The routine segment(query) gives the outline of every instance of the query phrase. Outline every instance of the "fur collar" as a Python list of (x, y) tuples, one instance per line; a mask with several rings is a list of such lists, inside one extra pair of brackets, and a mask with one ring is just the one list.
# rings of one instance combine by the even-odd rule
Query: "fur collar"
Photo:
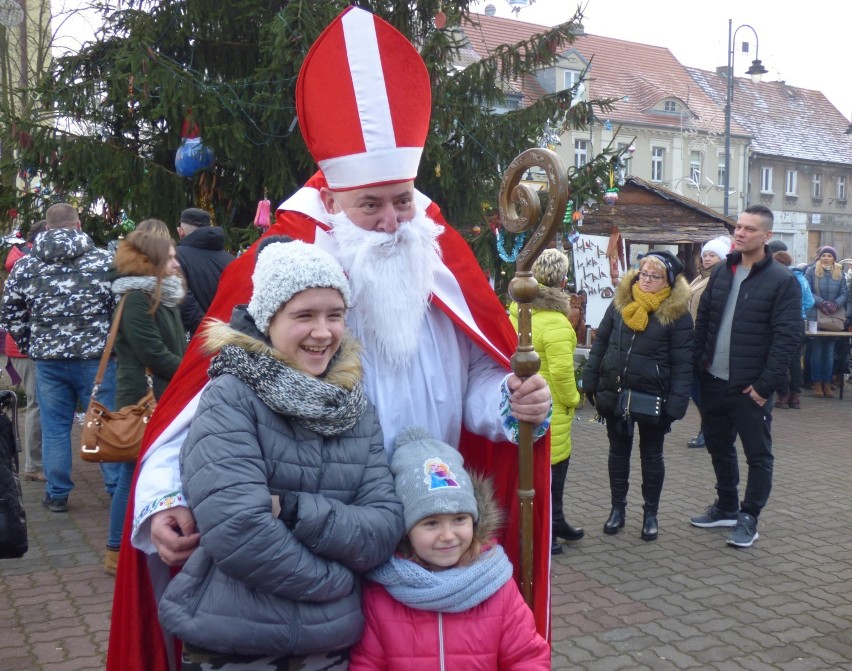
[(119, 245), (114, 257), (113, 263), (119, 275), (126, 276), (156, 276), (157, 270), (147, 257), (134, 247), (123, 241)]
[[(213, 354), (226, 345), (232, 345), (253, 353), (264, 354), (284, 363), (292, 368), (297, 368), (267, 342), (251, 335), (238, 330), (221, 321), (213, 320), (203, 333), (203, 348), (206, 354)], [(360, 344), (346, 333), (337, 354), (333, 358), (327, 374), (322, 378), (325, 382), (346, 390), (352, 390), (363, 377), (363, 371), (360, 358)]]
[(495, 499), (493, 481), (475, 472), (469, 472), (478, 509), (478, 520), (474, 529), (474, 537), (484, 546), (491, 544), (504, 523), (505, 517), (503, 512), (498, 505)]
[[(676, 279), (670, 295), (653, 314), (662, 325), (666, 326), (674, 322), (687, 312), (690, 293), (689, 286), (680, 274)], [(624, 307), (633, 301), (632, 294), (632, 285), (638, 274), (638, 269), (632, 269), (627, 272), (619, 283), (615, 293), (614, 302), (616, 310), (621, 314)]]
[(531, 307), (533, 310), (552, 311), (560, 312), (570, 319), (570, 302), (569, 295), (559, 288), (539, 285), (539, 291), (536, 299), (532, 302)]

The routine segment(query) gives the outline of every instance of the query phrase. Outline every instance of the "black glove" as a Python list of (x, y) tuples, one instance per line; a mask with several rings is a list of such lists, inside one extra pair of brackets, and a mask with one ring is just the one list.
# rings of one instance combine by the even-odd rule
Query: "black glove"
[(588, 400), (592, 407), (596, 407), (596, 393), (591, 391), (586, 393), (586, 396)]
[(284, 522), (287, 527), (291, 530), (296, 526), (298, 515), (298, 493), (288, 491), (282, 493), (279, 497), (281, 508), (278, 519)]

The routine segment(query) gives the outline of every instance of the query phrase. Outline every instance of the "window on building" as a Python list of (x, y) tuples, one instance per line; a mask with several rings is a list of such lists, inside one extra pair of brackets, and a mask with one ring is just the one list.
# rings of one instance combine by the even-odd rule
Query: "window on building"
[(769, 166), (765, 166), (761, 168), (761, 176), (760, 189), (761, 193), (772, 194), (773, 167)]
[(574, 156), (574, 165), (577, 169), (583, 166), (588, 162), (588, 141), (584, 139), (575, 139)]
[(662, 182), (664, 178), (664, 167), (665, 149), (662, 147), (652, 147), (651, 168), (651, 181), (656, 182)]
[(837, 190), (836, 199), (839, 201), (846, 201), (847, 199), (846, 176), (839, 176), (837, 179)]
[(726, 184), (726, 173), (725, 156), (724, 152), (717, 154), (717, 185), (724, 188)]
[(677, 103), (674, 101), (664, 101), (664, 111), (670, 113), (676, 113), (678, 110)]
[(821, 173), (814, 173), (812, 177), (812, 198), (816, 200), (822, 199), (822, 192), (821, 177), (822, 177)]
[(790, 196), (797, 196), (797, 170), (787, 170), (785, 180), (785, 195)]
[(690, 179), (698, 185), (701, 180), (701, 151), (691, 151), (690, 156)]
[(563, 79), (564, 89), (570, 89), (576, 85), (580, 81), (581, 72), (570, 70), (563, 70)]
[(619, 142), (617, 147), (622, 156), (621, 161), (623, 176), (632, 175), (632, 154), (626, 151), (630, 144)]

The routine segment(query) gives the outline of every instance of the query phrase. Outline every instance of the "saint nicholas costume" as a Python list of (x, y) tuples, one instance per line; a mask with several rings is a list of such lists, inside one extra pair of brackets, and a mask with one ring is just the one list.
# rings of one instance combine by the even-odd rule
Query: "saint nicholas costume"
[[(285, 235), (320, 246), (335, 255), (337, 248), (319, 192), (325, 185), (334, 192), (414, 180), (429, 127), (430, 89), (426, 66), (412, 45), (390, 25), (362, 9), (350, 6), (330, 24), (311, 48), (300, 71), (296, 95), (300, 129), (321, 170), (280, 206), (268, 235)], [(507, 421), (490, 402), (479, 401), (487, 382), (498, 391), (509, 370), (509, 358), (517, 346), (517, 335), (466, 242), (443, 218), (437, 205), (416, 191), (415, 202), (443, 230), (437, 238), (441, 253), (420, 337), (427, 336), (409, 368), (379, 372), (364, 355), (366, 392), (378, 410), (388, 445), (404, 425), (419, 423), (449, 444), (457, 444), (470, 468), (493, 477), (497, 500), (509, 518), (500, 540), (519, 575), (519, 505), (517, 499), (518, 449), (505, 438)], [(176, 454), (206, 384), (209, 359), (194, 340), (173, 382), (163, 396), (147, 431), (134, 485), (135, 508), (125, 521), (125, 533), (139, 549), (123, 552), (119, 561), (107, 665), (107, 671), (166, 671), (176, 658), (176, 647), (164, 639), (157, 622), (156, 600), (173, 572), (159, 560), (150, 538), (148, 521), (153, 513), (183, 504)], [(549, 640), (550, 594), (550, 467), (549, 438), (537, 442), (534, 451), (534, 612), (537, 630)], [(254, 246), (227, 267), (206, 319), (228, 320), (235, 305), (248, 302), (256, 254)], [(406, 421), (408, 411), (429, 414), (418, 422)], [(462, 362), (464, 370), (454, 370), (454, 363)], [(418, 407), (425, 399), (428, 409)]]

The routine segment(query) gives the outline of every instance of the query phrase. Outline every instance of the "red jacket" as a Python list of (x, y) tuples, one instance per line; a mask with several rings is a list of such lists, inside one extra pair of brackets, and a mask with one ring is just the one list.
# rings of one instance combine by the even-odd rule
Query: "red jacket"
[[(134, 477), (124, 529), (123, 547), (116, 580), (106, 671), (159, 671), (169, 668), (167, 658), (173, 651), (163, 640), (157, 619), (155, 592), (147, 558), (129, 544), (135, 487)], [(470, 248), (458, 232), (445, 222), (438, 207), (433, 202), (426, 213), (446, 229), (439, 239), (444, 261), (459, 284), (473, 324), (434, 296), (433, 301), (481, 348), (508, 369), (508, 360), (517, 345), (517, 337), (499, 300), (489, 285)], [(460, 443), (466, 467), (493, 477), (497, 499), (509, 518), (500, 541), (518, 571), (520, 506), (517, 499), (517, 447), (509, 443), (492, 443), (463, 430)], [(534, 609), (536, 626), (543, 636), (549, 637), (550, 597), (550, 457), (549, 439), (536, 445), (533, 466), (535, 485), (533, 545), (534, 549)], [(145, 457), (144, 453), (206, 383), (209, 357), (202, 352), (199, 340), (192, 340), (181, 365), (163, 396), (146, 430), (142, 454), (137, 463), (137, 472)], [(256, 244), (225, 269), (216, 296), (206, 316), (228, 322), (234, 305), (249, 302)], [(286, 235), (312, 243), (316, 236), (317, 221), (297, 211), (279, 209), (274, 224), (266, 235)], [(326, 184), (320, 172), (305, 185), (317, 190)], [(156, 580), (167, 577), (163, 565), (158, 563)], [(156, 555), (149, 560), (156, 563)]]
[[(28, 243), (25, 245), (13, 245), (7, 255), (5, 262), (6, 273), (10, 273), (16, 261), (27, 255), (32, 246)], [(25, 354), (21, 353), (15, 342), (7, 331), (5, 337), (5, 347), (4, 351), (7, 356), (15, 358), (24, 358)], [(23, 251), (26, 247), (27, 251)]]
[(370, 582), (364, 587), (363, 602), (366, 623), (363, 637), (350, 654), (350, 671), (389, 671), (399, 669), (407, 671), (434, 671), (438, 669), (449, 671), (549, 671), (551, 667), (551, 653), (548, 644), (537, 634), (533, 617), (523, 600), (515, 582), (510, 580), (492, 596), (480, 604), (462, 613), (441, 613), (413, 609), (397, 601), (379, 584)]

